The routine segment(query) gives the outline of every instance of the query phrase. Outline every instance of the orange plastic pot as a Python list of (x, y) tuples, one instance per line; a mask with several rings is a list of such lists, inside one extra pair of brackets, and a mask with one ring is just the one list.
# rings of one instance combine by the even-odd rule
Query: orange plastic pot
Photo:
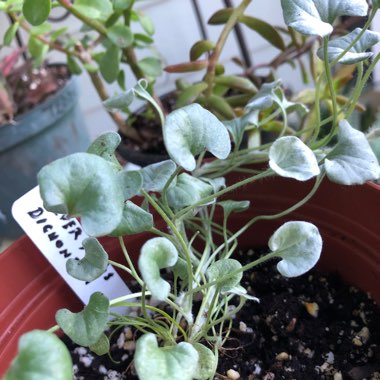
[[(380, 303), (380, 221), (380, 186), (373, 184), (349, 187), (337, 185), (325, 180), (312, 199), (305, 205), (285, 218), (272, 221), (259, 221), (239, 239), (240, 249), (246, 249), (265, 246), (270, 236), (277, 227), (287, 220), (303, 220), (311, 222), (318, 226), (324, 241), (323, 253), (318, 266), (322, 271), (337, 272), (349, 283), (372, 293), (374, 299)], [(27, 237), (22, 237), (0, 256), (0, 275), (2, 286), (0, 297), (0, 376), (5, 372), (17, 350), (17, 344), (20, 334), (36, 328), (43, 329), (49, 328), (55, 323), (54, 316), (57, 309), (65, 307), (75, 311), (83, 308), (80, 301), (43, 257)], [(280, 178), (273, 178), (251, 184), (231, 194), (234, 200), (251, 200), (251, 206), (248, 212), (232, 215), (230, 229), (235, 230), (256, 215), (271, 214), (284, 210), (302, 198), (312, 186), (311, 182), (304, 183)], [(139, 234), (125, 238), (129, 252), (136, 257), (148, 234)], [(103, 241), (105, 247), (113, 260), (123, 261), (117, 239), (110, 238)], [(234, 173), (227, 180), (234, 181), (240, 176)]]

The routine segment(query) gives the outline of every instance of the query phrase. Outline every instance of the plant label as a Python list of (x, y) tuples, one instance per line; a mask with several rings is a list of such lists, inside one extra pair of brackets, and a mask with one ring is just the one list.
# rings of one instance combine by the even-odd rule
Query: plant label
[(44, 209), (38, 185), (13, 203), (12, 212), (14, 218), (29, 237), (51, 264), (58, 272), (82, 301), (87, 305), (91, 294), (99, 290), (110, 299), (112, 299), (132, 293), (127, 286), (112, 266), (108, 265), (106, 272), (94, 281), (88, 282), (81, 281), (74, 278), (69, 275), (66, 270), (66, 262), (69, 258), (78, 259), (82, 259), (85, 253), (81, 242), (89, 236), (83, 230), (78, 220), (64, 215), (52, 213)]

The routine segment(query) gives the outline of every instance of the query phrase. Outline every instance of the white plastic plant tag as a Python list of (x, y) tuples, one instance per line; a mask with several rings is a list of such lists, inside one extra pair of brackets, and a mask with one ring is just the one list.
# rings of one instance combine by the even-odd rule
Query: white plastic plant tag
[(38, 185), (13, 203), (12, 212), (14, 218), (29, 237), (51, 264), (58, 272), (82, 301), (87, 304), (92, 294), (97, 291), (102, 292), (107, 298), (112, 299), (126, 295), (131, 293), (127, 286), (112, 266), (108, 265), (106, 272), (94, 281), (88, 282), (81, 281), (74, 278), (69, 275), (66, 270), (66, 262), (69, 258), (82, 259), (85, 253), (82, 243), (88, 236), (82, 228), (78, 220), (74, 218), (69, 218), (63, 215), (46, 211), (43, 206), (43, 202), (40, 196)]

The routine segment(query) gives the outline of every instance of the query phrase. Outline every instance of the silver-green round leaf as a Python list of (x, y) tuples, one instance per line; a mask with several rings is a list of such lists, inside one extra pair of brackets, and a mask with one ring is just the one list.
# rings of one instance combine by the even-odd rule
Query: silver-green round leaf
[(270, 249), (283, 259), (277, 265), (278, 270), (284, 277), (294, 277), (302, 275), (312, 268), (318, 262), (322, 248), (322, 239), (317, 227), (309, 222), (297, 221), (292, 221), (284, 224), (279, 228), (275, 232), (270, 239), (268, 244)]
[(231, 148), (230, 138), (226, 128), (213, 114), (202, 107), (198, 104), (191, 104), (175, 111), (169, 114), (163, 127), (164, 142), (171, 159), (188, 171), (194, 170), (196, 166), (195, 156), (206, 150), (210, 152), (218, 158), (225, 159), (229, 155)]
[(65, 345), (55, 334), (40, 330), (34, 330), (21, 336), (19, 343), (18, 353), (16, 357), (5, 375), (4, 380), (72, 380), (72, 361), (70, 353)]
[(312, 150), (298, 138), (293, 136), (286, 136), (280, 138), (274, 142), (269, 151), (269, 164), (272, 170), (276, 172), (279, 175), (284, 177), (293, 178), (300, 181), (305, 181), (320, 174), (320, 171), (316, 157)]
[(190, 343), (182, 342), (174, 346), (159, 347), (155, 335), (151, 333), (143, 335), (137, 340), (134, 360), (136, 371), (140, 380), (192, 380), (196, 374), (198, 363), (198, 352)]
[(169, 282), (161, 278), (160, 270), (164, 268), (173, 267), (176, 263), (178, 259), (178, 252), (174, 244), (166, 238), (158, 237), (149, 240), (142, 246), (138, 264), (142, 277), (153, 297), (160, 301), (164, 301), (168, 296), (171, 288)]

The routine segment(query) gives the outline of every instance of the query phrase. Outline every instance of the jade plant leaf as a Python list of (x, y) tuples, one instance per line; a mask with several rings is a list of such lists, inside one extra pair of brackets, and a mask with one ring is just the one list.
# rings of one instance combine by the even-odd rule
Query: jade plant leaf
[(132, 44), (133, 42), (133, 34), (130, 29), (130, 28), (124, 25), (118, 24), (111, 26), (107, 31), (107, 37), (117, 46), (122, 48), (126, 48)]
[(167, 118), (163, 128), (163, 135), (166, 148), (170, 156), (177, 164), (190, 171), (194, 170), (196, 166), (195, 156), (206, 150), (210, 151), (214, 155), (218, 158), (224, 159), (229, 155), (231, 148), (231, 144), (228, 132), (226, 128), (213, 114), (197, 104), (192, 104), (172, 112)]
[(82, 241), (85, 252), (85, 256), (80, 260), (72, 259), (68, 259), (66, 263), (66, 269), (69, 274), (73, 277), (82, 281), (92, 281), (101, 276), (106, 270), (108, 263), (108, 255), (102, 246), (97, 239), (93, 238), (88, 238)]
[(112, 3), (108, 0), (75, 0), (74, 7), (75, 9), (87, 17), (95, 19), (105, 20), (111, 15), (112, 11)]
[(353, 128), (346, 120), (342, 120), (339, 125), (338, 138), (338, 142), (334, 149), (327, 155), (324, 164), (327, 176), (332, 181), (340, 184), (347, 185), (362, 184), (368, 181), (379, 179), (380, 171), (379, 163), (366, 138), (363, 133)]
[(217, 365), (217, 359), (213, 352), (208, 348), (202, 344), (198, 343), (193, 343), (192, 345), (198, 353), (199, 357), (198, 363), (198, 367), (194, 375), (194, 379), (199, 380), (207, 380), (213, 377), (216, 371)]
[(368, 11), (368, 5), (366, 0), (304, 0), (300, 1), (288, 0), (281, 0), (284, 18), (286, 24), (302, 34), (311, 35), (317, 35), (323, 37), (330, 34), (334, 30), (332, 25), (336, 18), (340, 16), (366, 16)]
[(270, 239), (268, 244), (270, 249), (283, 259), (277, 265), (278, 270), (284, 277), (294, 277), (302, 275), (312, 268), (318, 262), (322, 248), (322, 239), (317, 227), (311, 223), (300, 221), (292, 221), (284, 224), (279, 228), (275, 232)]
[(22, 11), (25, 18), (31, 25), (36, 26), (41, 24), (47, 20), (50, 13), (51, 7), (51, 0), (24, 0)]
[(19, 22), (14, 22), (16, 23), (11, 24), (4, 34), (3, 43), (6, 46), (10, 46), (15, 37), (20, 25)]
[(138, 61), (138, 65), (143, 72), (144, 72), (147, 77), (155, 78), (160, 76), (162, 73), (162, 63), (160, 59), (155, 57), (146, 57)]
[(142, 187), (147, 191), (159, 192), (162, 191), (165, 185), (176, 169), (176, 164), (171, 160), (168, 160), (149, 165), (140, 170), (143, 179), (143, 183)]
[(113, 7), (115, 11), (124, 11), (128, 9), (132, 4), (134, 0), (112, 0)]
[(72, 380), (72, 360), (69, 352), (65, 345), (55, 334), (40, 330), (34, 330), (21, 336), (19, 342), (18, 353), (16, 357), (5, 375), (4, 380)]
[(104, 79), (109, 83), (113, 83), (117, 79), (119, 72), (119, 68), (121, 56), (121, 49), (117, 46), (113, 44), (110, 44), (105, 52), (101, 58), (99, 65), (99, 69)]
[(45, 207), (48, 211), (76, 216), (80, 216), (83, 229), (91, 236), (100, 236), (109, 234), (117, 227), (121, 219), (124, 201), (123, 193), (119, 179), (113, 165), (102, 158), (92, 154), (84, 153), (77, 153), (55, 161), (41, 169), (38, 175), (38, 182), (40, 186), (40, 191)]
[(124, 206), (122, 219), (119, 225), (110, 235), (113, 236), (121, 236), (139, 233), (150, 230), (153, 226), (153, 216), (148, 212), (144, 210), (130, 201), (127, 201)]
[(175, 246), (167, 238), (158, 237), (149, 240), (142, 246), (138, 264), (142, 277), (153, 297), (160, 301), (164, 301), (168, 296), (170, 292), (170, 284), (160, 277), (160, 269), (172, 267), (176, 264), (178, 257), (178, 252)]
[(181, 173), (177, 178), (176, 184), (169, 188), (167, 192), (167, 197), (169, 205), (173, 208), (178, 210), (183, 208), (194, 204), (201, 200), (202, 198), (212, 194), (213, 190), (213, 186), (201, 180), (186, 173)]
[[(234, 259), (223, 259), (218, 261), (217, 261), (210, 266), (207, 271), (207, 274), (210, 282), (212, 281), (216, 281), (230, 273), (238, 270), (242, 268), (240, 262)], [(242, 278), (242, 273), (241, 271), (234, 275), (235, 276), (230, 277), (222, 282), (219, 282), (217, 286), (220, 287), (222, 292), (226, 292), (235, 287), (239, 284)]]
[(144, 380), (160, 380), (164, 379), (177, 380), (192, 380), (195, 375), (198, 364), (198, 352), (190, 343), (182, 342), (174, 346), (159, 347), (155, 335), (151, 333), (147, 333), (140, 337), (137, 341), (135, 354), (134, 358), (135, 366), (139, 379)]
[(140, 13), (139, 12), (138, 17), (140, 24), (146, 33), (151, 36), (155, 33), (155, 27), (153, 22), (151, 18), (148, 16), (142, 13)]
[(286, 136), (278, 139), (274, 142), (269, 151), (269, 164), (272, 170), (281, 176), (296, 179), (300, 181), (305, 181), (313, 177), (318, 175), (320, 171), (316, 157), (311, 149), (302, 142), (299, 138), (292, 136)]
[[(338, 62), (342, 64), (355, 64), (369, 58), (374, 54), (369, 49), (380, 41), (380, 33), (372, 31), (366, 30), (360, 38), (345, 54)], [(362, 30), (363, 29), (357, 28), (355, 30), (345, 36), (339, 37), (329, 42), (328, 47), (328, 58), (329, 62), (334, 61), (339, 55), (345, 51), (357, 37)], [(316, 54), (322, 59), (324, 58), (324, 53), (321, 47)]]
[(61, 329), (77, 344), (88, 347), (93, 345), (98, 342), (106, 327), (109, 316), (109, 312), (110, 304), (108, 298), (99, 292), (96, 292), (91, 295), (88, 305), (86, 305), (82, 311), (78, 313), (73, 313), (67, 309), (60, 309), (56, 314), (56, 320)]
[(121, 141), (121, 138), (119, 134), (115, 132), (110, 132), (103, 134), (94, 140), (90, 146), (87, 150), (87, 153), (95, 154), (114, 164), (117, 168), (122, 169), (122, 168), (115, 156), (115, 152), (117, 148)]

